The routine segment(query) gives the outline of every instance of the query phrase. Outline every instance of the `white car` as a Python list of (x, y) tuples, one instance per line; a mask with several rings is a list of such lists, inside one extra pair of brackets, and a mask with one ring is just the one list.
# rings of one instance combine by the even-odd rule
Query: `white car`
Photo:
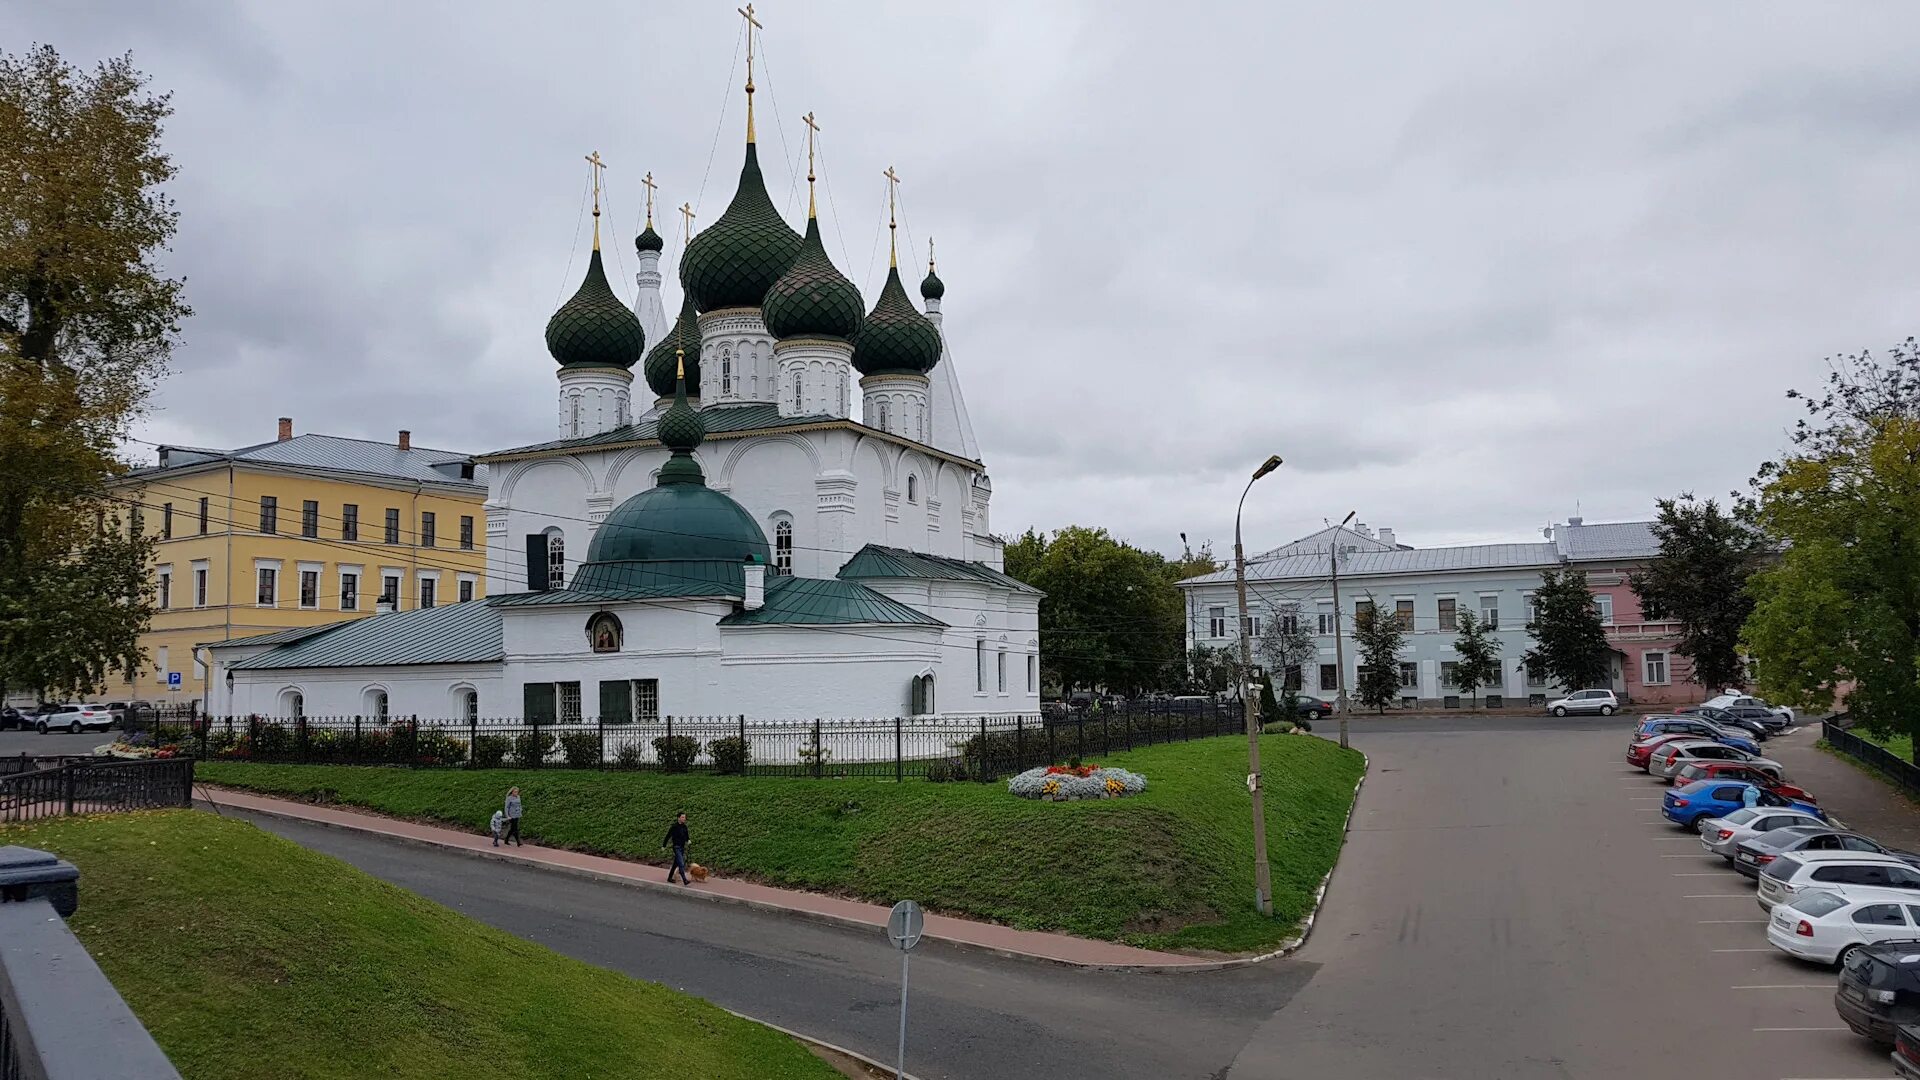
[(1791, 725), (1796, 719), (1793, 709), (1786, 707), (1774, 706), (1763, 699), (1730, 691), (1725, 691), (1719, 695), (1703, 703), (1703, 705), (1718, 708), (1727, 708), (1737, 706), (1749, 706), (1763, 708), (1783, 717)]
[(1903, 890), (1857, 888), (1844, 894), (1823, 890), (1809, 890), (1771, 909), (1767, 931), (1769, 943), (1796, 958), (1827, 964), (1840, 964), (1853, 949), (1872, 943), (1902, 940), (1920, 940), (1920, 904), (1913, 893)]
[(115, 720), (111, 711), (105, 704), (66, 703), (46, 706), (33, 720), (34, 727), (41, 735), (54, 731), (65, 731), (77, 733), (87, 730), (107, 731)]
[(1763, 869), (1758, 878), (1756, 901), (1762, 909), (1768, 911), (1804, 892), (1824, 890), (1848, 897), (1861, 888), (1900, 891), (1920, 906), (1920, 870), (1899, 856), (1852, 850), (1799, 850), (1777, 857)]
[(1551, 714), (1558, 717), (1584, 713), (1608, 716), (1618, 711), (1619, 703), (1614, 691), (1589, 689), (1577, 691), (1565, 697), (1549, 701), (1546, 707)]
[(1737, 845), (1765, 832), (1796, 825), (1825, 825), (1821, 818), (1801, 810), (1779, 807), (1750, 807), (1732, 811), (1723, 817), (1706, 819), (1700, 823), (1701, 845), (1709, 852), (1720, 856), (1730, 863), (1734, 861)]

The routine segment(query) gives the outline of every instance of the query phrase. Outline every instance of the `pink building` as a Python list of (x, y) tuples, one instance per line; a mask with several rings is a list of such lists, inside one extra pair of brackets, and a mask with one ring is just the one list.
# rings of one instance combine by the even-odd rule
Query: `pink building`
[(1676, 621), (1647, 621), (1628, 582), (1630, 573), (1644, 566), (1660, 552), (1649, 521), (1589, 524), (1576, 517), (1547, 530), (1566, 568), (1584, 570), (1614, 650), (1611, 688), (1635, 704), (1680, 704), (1701, 702), (1721, 690), (1693, 684), (1691, 662), (1676, 651), (1681, 626)]

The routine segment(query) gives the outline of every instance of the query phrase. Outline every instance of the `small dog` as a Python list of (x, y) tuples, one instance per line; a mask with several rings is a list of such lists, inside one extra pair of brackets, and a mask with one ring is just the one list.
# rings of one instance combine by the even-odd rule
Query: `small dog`
[(708, 876), (708, 872), (706, 868), (700, 864), (696, 863), (690, 863), (688, 867), (689, 872), (693, 880), (697, 882), (704, 882)]

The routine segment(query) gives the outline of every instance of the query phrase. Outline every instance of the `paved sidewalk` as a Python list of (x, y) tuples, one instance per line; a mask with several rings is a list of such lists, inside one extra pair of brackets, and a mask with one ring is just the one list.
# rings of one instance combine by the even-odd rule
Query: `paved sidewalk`
[(1821, 735), (1820, 723), (1812, 722), (1763, 744), (1762, 755), (1781, 761), (1791, 782), (1807, 789), (1817, 797), (1823, 809), (1852, 829), (1873, 837), (1889, 847), (1920, 851), (1920, 809), (1903, 797), (1897, 789), (1848, 759), (1816, 747)]
[[(350, 810), (318, 806), (196, 784), (199, 797), (215, 805), (315, 823), (420, 844), (610, 880), (635, 887), (661, 890), (712, 901), (737, 903), (813, 919), (880, 930), (887, 924), (889, 907), (710, 876), (705, 882), (684, 886), (666, 883), (661, 867), (534, 845), (494, 848), (489, 837)], [(1154, 951), (1059, 934), (1027, 931), (964, 919), (927, 914), (924, 933), (931, 938), (1003, 954), (1089, 967), (1200, 971), (1237, 963)]]

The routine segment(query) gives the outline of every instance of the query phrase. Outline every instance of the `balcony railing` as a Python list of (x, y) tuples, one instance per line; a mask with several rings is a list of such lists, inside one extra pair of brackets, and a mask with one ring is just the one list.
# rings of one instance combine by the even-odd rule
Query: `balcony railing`
[(1676, 621), (1637, 621), (1635, 622), (1613, 622), (1605, 624), (1604, 628), (1608, 638), (1618, 640), (1650, 640), (1679, 637), (1682, 625)]

